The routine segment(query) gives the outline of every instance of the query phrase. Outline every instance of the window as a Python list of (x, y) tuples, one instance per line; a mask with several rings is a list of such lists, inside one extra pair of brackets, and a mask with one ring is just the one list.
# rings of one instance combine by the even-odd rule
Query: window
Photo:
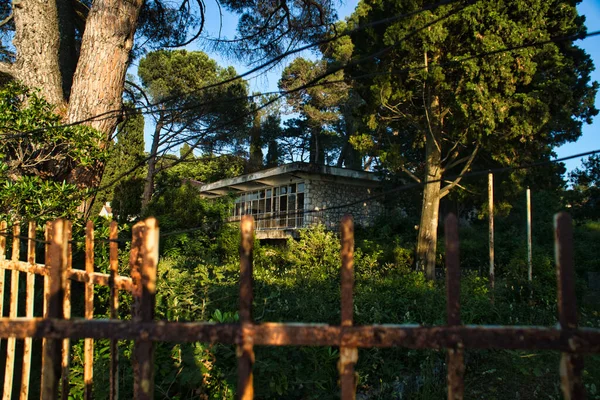
[(236, 200), (231, 212), (233, 218), (238, 219), (243, 215), (253, 215), (257, 221), (256, 224), (257, 229), (272, 229), (295, 228), (304, 226), (304, 196), (305, 186), (304, 182), (297, 182), (286, 185), (241, 194)]

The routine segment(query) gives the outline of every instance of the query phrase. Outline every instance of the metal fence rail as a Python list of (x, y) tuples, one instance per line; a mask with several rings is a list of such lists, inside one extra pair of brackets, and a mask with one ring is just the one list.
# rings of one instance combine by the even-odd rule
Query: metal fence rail
[[(448, 359), (447, 382), (449, 399), (462, 399), (464, 395), (464, 352), (470, 349), (511, 349), (552, 350), (561, 352), (561, 385), (565, 399), (580, 399), (585, 397), (585, 390), (581, 379), (584, 353), (600, 353), (600, 329), (579, 328), (577, 324), (574, 285), (572, 223), (568, 214), (561, 213), (555, 217), (555, 238), (560, 326), (556, 327), (482, 326), (462, 325), (460, 318), (460, 282), (459, 245), (457, 219), (451, 215), (445, 221), (446, 258), (447, 324), (443, 326), (385, 325), (353, 326), (353, 287), (354, 283), (353, 260), (354, 235), (352, 218), (341, 219), (341, 325), (334, 326), (322, 324), (254, 323), (252, 316), (253, 285), (252, 278), (252, 248), (254, 241), (254, 220), (249, 216), (242, 217), (241, 226), (240, 265), (240, 322), (235, 324), (153, 321), (158, 255), (158, 230), (155, 220), (149, 219), (134, 227), (130, 262), (132, 274), (131, 282), (121, 277), (122, 287), (131, 288), (134, 298), (134, 315), (131, 321), (117, 320), (112, 312), (109, 320), (91, 320), (86, 308), (86, 319), (67, 318), (60, 306), (65, 298), (65, 281), (80, 274), (70, 267), (67, 237), (68, 223), (60, 220), (53, 223), (50, 230), (46, 267), (29, 263), (23, 266), (13, 257), (12, 261), (0, 261), (0, 267), (20, 271), (44, 270), (48, 282), (48, 311), (43, 318), (9, 316), (0, 320), (0, 337), (15, 339), (45, 338), (45, 376), (43, 398), (56, 399), (58, 382), (64, 369), (56, 368), (56, 360), (60, 359), (59, 340), (85, 338), (91, 339), (134, 340), (134, 391), (136, 400), (153, 398), (153, 341), (233, 343), (238, 346), (238, 399), (253, 399), (254, 346), (340, 346), (339, 368), (342, 399), (354, 399), (356, 388), (354, 368), (358, 359), (357, 348), (382, 347), (400, 347), (418, 349), (446, 349)], [(104, 279), (92, 274), (86, 253), (86, 273), (84, 281), (90, 283)], [(111, 278), (107, 282), (117, 291), (117, 276), (111, 260)], [(91, 393), (91, 371), (86, 377), (86, 393)], [(3, 256), (5, 244), (0, 237), (0, 248)], [(111, 398), (117, 398), (116, 386), (111, 392)], [(115, 297), (110, 308), (116, 310)], [(93, 242), (85, 244), (93, 249)]]

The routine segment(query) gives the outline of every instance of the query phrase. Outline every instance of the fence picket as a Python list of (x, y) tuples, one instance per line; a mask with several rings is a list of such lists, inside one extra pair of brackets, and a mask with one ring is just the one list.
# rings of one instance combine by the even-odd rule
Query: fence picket
[[(0, 221), (0, 261), (6, 260), (6, 238), (8, 233), (6, 221)], [(0, 270), (0, 318), (4, 317), (4, 295), (6, 270), (2, 267)], [(5, 340), (0, 340), (0, 345), (3, 341)]]
[(253, 347), (252, 336), (245, 333), (245, 328), (253, 324), (252, 310), (253, 294), (253, 250), (255, 225), (253, 216), (246, 215), (242, 217), (240, 224), (240, 234), (241, 238), (240, 251), (240, 295), (239, 318), (241, 327), (240, 334), (237, 341), (238, 375), (238, 387), (237, 385), (238, 397), (241, 400), (252, 400), (254, 395), (253, 377), (254, 352)]
[[(341, 221), (341, 327), (349, 327), (353, 325), (353, 299), (354, 277), (354, 226), (352, 217), (346, 214)], [(356, 347), (348, 347), (344, 346), (340, 348), (340, 358), (338, 367), (340, 376), (341, 396), (342, 400), (354, 400), (356, 396), (356, 379), (354, 369), (358, 359), (358, 351)]]
[[(558, 292), (557, 291), (558, 300), (559, 320), (562, 330), (569, 331), (577, 329), (577, 313), (575, 289), (575, 278), (573, 265), (573, 241), (572, 220), (569, 214), (563, 212), (555, 215), (555, 252), (557, 272)], [(583, 360), (582, 355), (564, 351), (561, 356), (560, 371), (562, 391), (566, 400), (585, 398), (585, 389), (581, 378), (583, 370)], [(576, 341), (569, 346), (576, 346)]]
[[(20, 399), (24, 400), (28, 399), (31, 367), (32, 338), (25, 338), (24, 340), (22, 366), (21, 388), (20, 393)], [(35, 273), (27, 273), (26, 298), (26, 317), (31, 319), (34, 315)], [(28, 242), (27, 253), (28, 263), (32, 265), (36, 263), (36, 245), (35, 241), (36, 235), (36, 223), (30, 220), (28, 227)]]
[[(64, 293), (63, 302), (63, 316), (66, 320), (71, 318), (71, 290), (70, 271), (72, 268), (72, 247), (71, 243), (72, 237), (72, 221), (65, 221), (66, 236), (67, 242), (67, 260), (66, 267), (63, 271), (62, 281)], [(70, 338), (65, 338), (62, 342), (62, 354), (61, 365), (62, 369), (61, 378), (61, 400), (68, 400), (70, 389), (69, 381), (70, 359)]]
[[(49, 279), (47, 296), (47, 318), (63, 319), (63, 309), (64, 291), (63, 280), (68, 261), (68, 234), (67, 221), (60, 219), (51, 223), (48, 235), (48, 252), (46, 256), (46, 264), (49, 269)], [(49, 338), (47, 338), (43, 350), (43, 366), (41, 396), (41, 400), (53, 400), (57, 398), (58, 384), (60, 380), (61, 370), (61, 340)]]
[[(3, 399), (8, 400), (12, 397), (12, 391), (14, 375), (15, 356), (16, 344), (16, 338), (12, 337), (7, 340), (7, 345), (5, 371), (4, 380)], [(18, 295), (20, 272), (12, 269), (11, 274), (10, 296), (9, 311), (9, 318), (13, 319), (17, 317), (18, 307)], [(20, 226), (18, 221), (13, 226), (13, 236), (11, 261), (19, 261), (20, 255), (20, 241), (19, 237), (20, 233)]]
[[(93, 398), (93, 368), (94, 340), (87, 337), (84, 341), (84, 399), (89, 400)], [(85, 270), (87, 274), (93, 274), (94, 270), (94, 227), (93, 222), (88, 221), (86, 225), (85, 246)], [(85, 318), (92, 321), (94, 313), (94, 283), (89, 279), (85, 284)]]
[[(119, 302), (118, 298), (119, 294), (118, 288), (115, 283), (116, 283), (118, 276), (118, 227), (116, 222), (112, 221), (110, 225), (109, 240), (109, 251), (110, 273), (109, 285), (110, 289), (110, 319), (118, 319), (118, 314)], [(110, 343), (110, 399), (115, 400), (119, 398), (118, 381), (118, 376), (119, 370), (118, 365), (119, 361), (118, 340), (112, 339)]]
[[(152, 322), (154, 315), (154, 311), (158, 257), (159, 230), (155, 218), (149, 218), (144, 221), (137, 223), (132, 230), (132, 241), (130, 258), (131, 272), (133, 282), (133, 289), (134, 311), (133, 320), (137, 322)], [(153, 399), (154, 391), (154, 343), (146, 338), (143, 338), (134, 342), (134, 360), (133, 364), (134, 374), (134, 398), (138, 400)]]
[[(447, 322), (448, 326), (457, 326), (461, 324), (460, 315), (460, 266), (459, 247), (458, 224), (457, 218), (454, 214), (450, 214), (446, 217), (444, 226), (445, 230), (446, 270), (446, 290), (447, 312)], [(448, 400), (461, 400), (464, 396), (464, 352), (461, 342), (456, 347), (448, 348), (447, 359), (447, 370)]]

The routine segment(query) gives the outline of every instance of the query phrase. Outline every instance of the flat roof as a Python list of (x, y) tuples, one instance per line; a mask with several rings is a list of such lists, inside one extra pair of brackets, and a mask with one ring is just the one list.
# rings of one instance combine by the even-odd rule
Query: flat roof
[(300, 162), (296, 162), (251, 173), (206, 184), (197, 185), (201, 195), (208, 197), (216, 197), (225, 195), (232, 192), (244, 192), (256, 190), (263, 188), (277, 186), (293, 180), (307, 179), (310, 176), (322, 176), (344, 181), (350, 184), (376, 186), (380, 181), (379, 177), (375, 174), (371, 172)]

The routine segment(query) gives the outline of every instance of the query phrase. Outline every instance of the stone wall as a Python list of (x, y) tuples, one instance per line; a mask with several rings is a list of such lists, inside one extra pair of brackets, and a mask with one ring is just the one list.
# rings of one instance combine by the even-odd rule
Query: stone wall
[[(318, 212), (309, 212), (305, 217), (305, 226), (318, 223), (322, 223), (329, 229), (338, 229), (341, 218), (346, 214), (352, 214), (355, 225), (371, 226), (382, 211), (382, 207), (380, 203), (375, 200), (361, 201), (374, 195), (374, 189), (366, 186), (352, 185), (339, 182), (333, 182), (325, 180), (315, 180), (307, 179), (305, 182), (306, 186), (305, 195), (305, 209)], [(356, 204), (340, 208), (335, 207), (356, 202)]]

